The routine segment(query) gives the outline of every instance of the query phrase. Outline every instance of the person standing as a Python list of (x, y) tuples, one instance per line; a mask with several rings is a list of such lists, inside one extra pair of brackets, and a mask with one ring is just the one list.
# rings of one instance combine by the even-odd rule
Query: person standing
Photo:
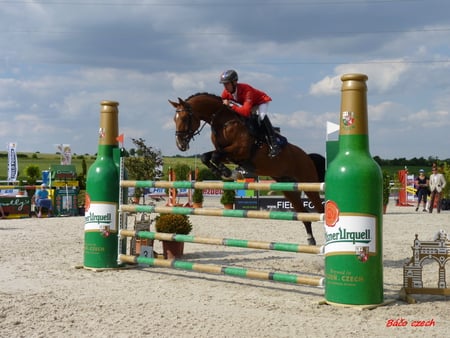
[(429, 213), (432, 213), (435, 201), (436, 199), (437, 213), (440, 213), (441, 207), (441, 193), (443, 189), (444, 189), (446, 185), (446, 181), (444, 175), (438, 172), (436, 165), (433, 165), (432, 169), (432, 173), (429, 180), (430, 188), (431, 192)]
[(224, 89), (221, 96), (224, 104), (228, 106), (240, 115), (249, 118), (252, 114), (256, 114), (258, 117), (258, 122), (263, 128), (269, 148), (269, 157), (273, 158), (277, 156), (281, 150), (277, 142), (275, 131), (267, 115), (269, 102), (272, 101), (271, 97), (262, 91), (244, 83), (238, 83), (238, 73), (234, 70), (227, 70), (220, 75), (220, 83), (224, 85)]
[(427, 212), (426, 206), (429, 188), (429, 181), (425, 174), (424, 170), (420, 168), (419, 172), (419, 176), (416, 178), (415, 183), (417, 191), (417, 198), (418, 196), (417, 206), (415, 210), (417, 212), (420, 206), (420, 203), (422, 200), (423, 204), (423, 212)]

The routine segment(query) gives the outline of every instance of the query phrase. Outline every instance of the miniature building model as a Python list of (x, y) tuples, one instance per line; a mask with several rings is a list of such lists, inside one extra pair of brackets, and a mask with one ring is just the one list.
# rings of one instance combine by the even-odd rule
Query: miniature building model
[[(437, 234), (435, 241), (419, 241), (417, 233), (415, 236), (414, 245), (412, 246), (413, 254), (412, 258), (404, 266), (403, 280), (404, 290), (406, 294), (425, 294), (446, 295), (450, 295), (450, 288), (447, 287), (445, 266), (450, 260), (450, 242), (447, 233), (442, 230)], [(424, 262), (430, 259), (436, 261), (439, 268), (438, 275), (437, 288), (423, 288), (423, 266)]]

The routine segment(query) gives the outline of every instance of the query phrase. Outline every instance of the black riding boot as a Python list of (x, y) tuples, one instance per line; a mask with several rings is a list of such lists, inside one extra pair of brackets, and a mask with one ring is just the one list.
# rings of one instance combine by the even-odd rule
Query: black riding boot
[(275, 132), (271, 123), (267, 115), (261, 120), (260, 121), (264, 128), (266, 134), (266, 138), (270, 149), (269, 150), (269, 157), (273, 158), (274, 157), (278, 155), (281, 150), (276, 140), (276, 137)]

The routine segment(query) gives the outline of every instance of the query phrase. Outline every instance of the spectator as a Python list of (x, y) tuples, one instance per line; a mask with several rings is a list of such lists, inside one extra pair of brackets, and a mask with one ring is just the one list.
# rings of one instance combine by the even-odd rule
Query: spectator
[(35, 204), (38, 209), (38, 213), (37, 216), (38, 218), (42, 217), (42, 210), (43, 208), (47, 209), (48, 215), (48, 217), (51, 217), (52, 203), (50, 198), (49, 200), (49, 195), (46, 184), (44, 182), (41, 186), (41, 189), (36, 191), (35, 196)]
[(426, 177), (423, 169), (419, 169), (419, 176), (416, 178), (415, 183), (417, 191), (417, 195), (418, 199), (417, 206), (415, 210), (417, 212), (420, 206), (420, 203), (422, 200), (423, 204), (423, 211), (425, 212), (427, 211), (426, 207), (428, 194), (429, 192), (429, 181), (427, 177)]
[(435, 201), (436, 199), (437, 213), (440, 213), (441, 207), (441, 193), (444, 188), (446, 185), (446, 181), (444, 175), (440, 173), (438, 173), (437, 168), (434, 164), (432, 170), (432, 174), (430, 177), (429, 181), (431, 193), (430, 200), (430, 204), (429, 213), (432, 213)]

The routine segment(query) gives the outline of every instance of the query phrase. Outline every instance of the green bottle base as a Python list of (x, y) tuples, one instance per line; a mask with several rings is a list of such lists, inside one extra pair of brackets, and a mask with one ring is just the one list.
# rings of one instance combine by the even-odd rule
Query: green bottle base
[(345, 255), (347, 254), (341, 254), (337, 255), (332, 255), (325, 257), (325, 272), (326, 278), (325, 299), (331, 302), (343, 304), (359, 305), (380, 304), (384, 302), (383, 285), (383, 272), (378, 257), (370, 256), (367, 261), (361, 262), (355, 254)]
[(118, 255), (118, 250), (117, 246), (118, 240), (118, 236), (116, 233), (112, 233), (105, 237), (102, 232), (94, 231), (86, 231), (85, 234), (84, 261), (84, 267), (89, 268), (118, 268), (119, 266), (117, 261)]

